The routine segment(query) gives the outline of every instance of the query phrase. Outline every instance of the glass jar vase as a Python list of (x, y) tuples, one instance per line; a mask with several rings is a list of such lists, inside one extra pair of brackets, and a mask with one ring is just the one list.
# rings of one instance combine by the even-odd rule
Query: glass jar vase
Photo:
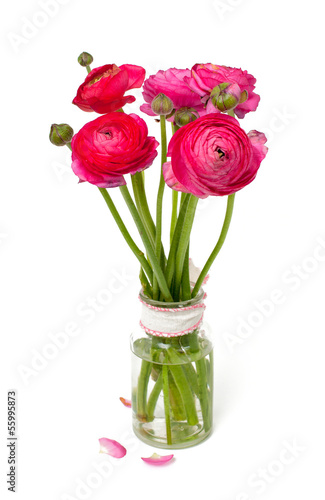
[(142, 314), (139, 328), (131, 337), (132, 365), (132, 411), (133, 429), (138, 438), (147, 444), (157, 447), (175, 449), (185, 448), (199, 443), (209, 435), (212, 429), (213, 405), (213, 348), (211, 340), (207, 334), (206, 325), (202, 323), (204, 310), (204, 291), (200, 290), (199, 294), (193, 299), (184, 302), (170, 303), (155, 301), (139, 293), (142, 304)]

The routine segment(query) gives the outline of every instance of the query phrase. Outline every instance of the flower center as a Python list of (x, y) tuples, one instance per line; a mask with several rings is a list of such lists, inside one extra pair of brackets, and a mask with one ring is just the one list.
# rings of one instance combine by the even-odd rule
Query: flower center
[(215, 148), (215, 152), (217, 152), (219, 156), (220, 159), (224, 157), (225, 156), (225, 152), (219, 147), (218, 146)]
[(107, 138), (107, 139), (111, 139), (112, 137), (112, 133), (108, 130), (106, 131), (101, 131), (101, 134), (105, 135)]
[(105, 72), (95, 77), (89, 82), (88, 81), (88, 86), (91, 86), (99, 81), (103, 78), (104, 78), (108, 77), (112, 75), (113, 76), (119, 72), (121, 70), (114, 64), (113, 64), (111, 69), (106, 70)]

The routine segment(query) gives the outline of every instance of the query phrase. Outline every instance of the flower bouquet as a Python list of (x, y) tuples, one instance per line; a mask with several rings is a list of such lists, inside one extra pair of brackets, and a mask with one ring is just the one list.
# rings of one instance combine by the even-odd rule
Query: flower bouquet
[[(134, 431), (144, 442), (167, 448), (182, 448), (196, 444), (208, 436), (212, 428), (213, 362), (211, 341), (202, 325), (205, 295), (202, 288), (210, 268), (225, 240), (232, 216), (235, 193), (253, 181), (267, 152), (265, 135), (255, 130), (246, 134), (235, 117), (242, 119), (246, 113), (256, 110), (260, 98), (254, 91), (255, 77), (240, 69), (210, 64), (196, 64), (190, 69), (167, 69), (145, 79), (145, 71), (141, 66), (108, 64), (91, 70), (92, 56), (83, 52), (77, 61), (89, 72), (72, 103), (85, 112), (97, 112), (100, 116), (86, 123), (76, 135), (68, 124), (51, 125), (50, 141), (57, 146), (67, 145), (72, 151), (72, 169), (81, 182), (88, 182), (97, 186), (126, 242), (140, 265), (142, 315), (139, 330), (131, 337), (132, 361), (132, 406)], [(221, 232), (201, 271), (190, 260), (190, 237), (198, 201), (209, 196), (227, 196), (227, 208)], [(160, 122), (161, 169), (157, 189), (156, 211), (153, 217), (147, 199), (145, 185), (145, 170), (152, 165), (157, 155), (158, 140), (148, 134), (147, 124), (138, 114), (124, 114), (123, 105), (136, 101), (134, 96), (125, 93), (131, 89), (143, 87), (144, 102), (139, 110)], [(142, 239), (143, 249), (138, 247), (122, 219), (109, 193), (109, 189), (118, 187)], [(172, 189), (172, 200), (169, 245), (162, 241), (163, 198), (166, 185)], [(167, 125), (172, 128), (172, 138), (167, 142)], [(126, 178), (127, 174), (132, 188), (130, 193)]]

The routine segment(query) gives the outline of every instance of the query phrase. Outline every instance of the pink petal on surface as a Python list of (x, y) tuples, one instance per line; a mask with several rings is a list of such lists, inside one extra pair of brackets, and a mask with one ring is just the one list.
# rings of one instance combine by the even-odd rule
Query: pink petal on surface
[(123, 405), (129, 408), (131, 408), (132, 405), (131, 400), (126, 399), (122, 397), (119, 398)]
[(154, 465), (162, 465), (168, 462), (173, 459), (174, 455), (173, 454), (171, 455), (161, 456), (155, 453), (150, 457), (146, 458), (142, 457), (140, 458), (145, 462)]
[(125, 456), (127, 451), (126, 450), (121, 444), (114, 440), (113, 440), (106, 438), (101, 438), (99, 439), (100, 447), (100, 453), (105, 453), (116, 458), (121, 458)]

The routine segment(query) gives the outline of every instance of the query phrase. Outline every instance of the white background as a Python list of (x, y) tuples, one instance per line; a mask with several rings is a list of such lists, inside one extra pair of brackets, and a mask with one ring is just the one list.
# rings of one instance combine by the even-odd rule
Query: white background
[[(1, 407), (0, 432), (1, 498), (12, 498), (6, 489), (7, 458), (6, 439), (6, 391), (16, 389), (18, 397), (18, 476), (17, 499), (56, 500), (83, 498), (173, 498), (228, 500), (323, 498), (324, 494), (324, 296), (325, 250), (324, 203), (323, 54), (321, 2), (271, 0), (130, 1), (78, 0), (50, 2), (16, 0), (2, 7), (1, 150), (0, 216), (1, 302)], [(94, 55), (94, 67), (110, 63), (143, 65), (148, 75), (170, 67), (187, 68), (200, 61), (245, 68), (257, 78), (256, 92), (261, 95), (260, 107), (241, 122), (246, 130), (265, 131), (269, 138), (269, 153), (253, 183), (237, 194), (232, 225), (225, 245), (209, 275), (206, 317), (215, 335), (215, 429), (210, 439), (194, 448), (176, 452), (174, 462), (162, 468), (150, 467), (139, 458), (160, 451), (140, 443), (132, 434), (129, 409), (123, 407), (118, 396), (130, 397), (129, 335), (139, 321), (137, 262), (123, 241), (95, 186), (79, 184), (69, 169), (69, 150), (53, 147), (47, 139), (51, 123), (69, 122), (75, 130), (98, 115), (84, 113), (70, 103), (87, 73), (75, 60), (84, 49)], [(192, 258), (201, 267), (216, 240), (227, 200), (219, 198), (200, 204), (193, 232)], [(90, 318), (77, 313), (88, 297), (97, 297), (110, 284), (115, 272), (128, 276), (107, 306)], [(53, 353), (53, 360), (38, 361), (37, 370), (22, 378), (22, 365), (31, 369), (37, 353), (47, 352), (50, 337), (72, 326), (77, 328), (66, 347)], [(119, 440), (128, 448), (127, 456), (119, 461), (98, 453), (100, 436)], [(158, 124), (138, 111), (142, 92), (135, 92), (138, 102), (125, 108), (146, 118), (151, 134), (159, 134)], [(155, 198), (159, 165), (158, 159), (147, 175), (151, 201)], [(123, 216), (128, 219), (117, 189), (113, 194)], [(96, 484), (96, 476), (100, 484), (81, 493), (80, 483)], [(103, 462), (107, 478), (93, 475)], [(298, 448), (294, 454), (283, 450), (294, 441)], [(166, 195), (165, 228), (168, 223), (169, 199)], [(45, 14), (44, 4), (52, 4), (52, 16)], [(281, 304), (265, 303), (276, 296), (281, 298)], [(231, 349), (229, 333), (238, 341)]]

